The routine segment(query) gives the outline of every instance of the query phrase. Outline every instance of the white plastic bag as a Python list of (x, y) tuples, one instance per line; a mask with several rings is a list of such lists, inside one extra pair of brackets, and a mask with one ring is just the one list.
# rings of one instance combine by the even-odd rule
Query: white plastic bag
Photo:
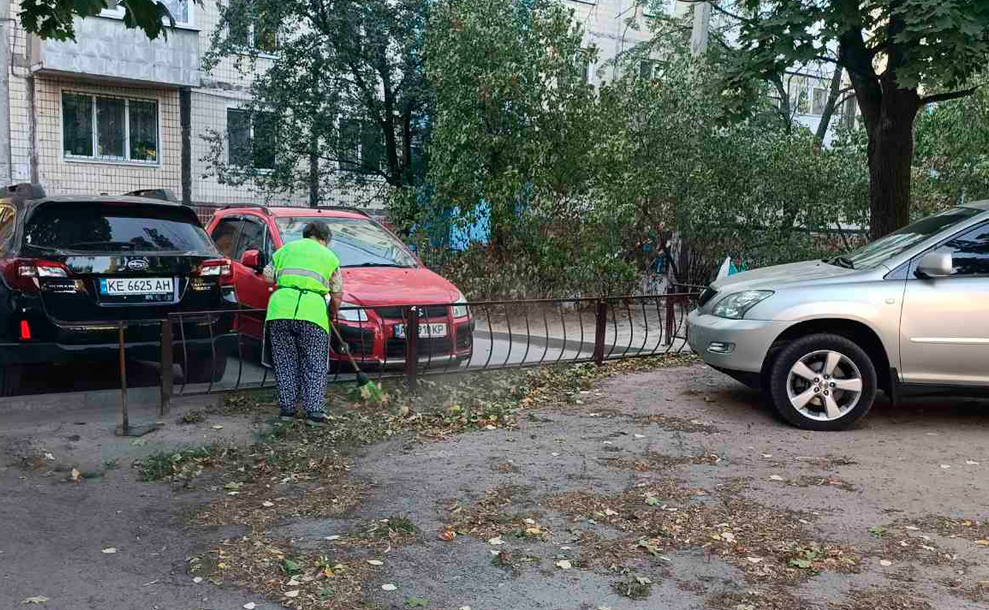
[(724, 278), (729, 276), (731, 267), (731, 257), (726, 257), (726, 258), (720, 267), (719, 271), (717, 275), (716, 280), (720, 280)]

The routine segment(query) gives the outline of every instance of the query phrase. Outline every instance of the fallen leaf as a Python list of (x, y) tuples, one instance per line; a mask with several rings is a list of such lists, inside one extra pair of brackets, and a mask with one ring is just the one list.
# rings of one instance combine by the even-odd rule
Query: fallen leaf
[(389, 583), (381, 586), (381, 589), (385, 591), (393, 591), (397, 590), (397, 589), (396, 585)]
[(500, 536), (489, 539), (487, 542), (492, 545), (500, 545), (504, 544), (504, 542), (501, 538)]
[(788, 561), (789, 566), (801, 569), (808, 569), (812, 567), (812, 561), (808, 559), (799, 558), (795, 558)]
[(768, 478), (771, 480), (776, 481), (781, 481), (785, 480), (779, 475), (772, 475)]
[(736, 540), (734, 534), (731, 532), (725, 532), (721, 534), (721, 538), (725, 541), (730, 543), (734, 543)]
[(110, 548), (106, 548), (102, 549), (102, 553), (105, 554), (113, 554), (117, 553), (117, 549), (113, 547), (108, 547)]
[(980, 540), (976, 540), (976, 544), (982, 546), (989, 546), (989, 539), (978, 539)]
[(253, 610), (256, 608), (256, 604), (254, 602), (250, 602), (248, 603), (243, 605), (244, 610)]
[(647, 496), (645, 500), (645, 503), (650, 506), (655, 506), (659, 504), (660, 503), (660, 499), (658, 497), (654, 496)]
[(293, 598), (298, 597), (299, 593), (300, 595), (300, 590), (292, 590), (284, 593), (284, 596), (289, 598)]
[(242, 483), (234, 482), (230, 482), (224, 485), (224, 489), (231, 490), (238, 490), (242, 487)]
[(892, 561), (886, 560), (881, 560), (880, 563), (881, 566), (887, 567), (892, 566)]
[(441, 540), (448, 541), (453, 541), (456, 537), (456, 533), (453, 529), (448, 529), (440, 532), (438, 536)]
[(572, 568), (572, 563), (568, 560), (560, 560), (555, 563), (556, 566), (563, 570), (568, 570)]
[(618, 512), (611, 509), (607, 509), (603, 512), (608, 516), (614, 516), (619, 514)]
[(49, 598), (42, 596), (32, 596), (34, 597), (29, 597), (25, 599), (20, 603), (24, 604), (43, 604), (50, 600)]
[(373, 566), (379, 566), (383, 565), (383, 562), (379, 560), (367, 560), (367, 563)]

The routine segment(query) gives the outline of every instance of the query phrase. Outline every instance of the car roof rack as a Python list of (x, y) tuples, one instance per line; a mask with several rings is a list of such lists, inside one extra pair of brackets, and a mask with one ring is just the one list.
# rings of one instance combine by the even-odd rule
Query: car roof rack
[(5, 187), (2, 198), (4, 199), (19, 201), (45, 198), (47, 195), (44, 189), (40, 184), (28, 183), (19, 183)]
[(155, 199), (175, 203), (179, 203), (179, 201), (173, 192), (169, 189), (141, 189), (126, 193), (125, 196)]
[(268, 206), (263, 204), (255, 203), (238, 203), (234, 204), (230, 204), (224, 205), (219, 209), (223, 210), (241, 208), (250, 208), (262, 210), (265, 214), (269, 214)]

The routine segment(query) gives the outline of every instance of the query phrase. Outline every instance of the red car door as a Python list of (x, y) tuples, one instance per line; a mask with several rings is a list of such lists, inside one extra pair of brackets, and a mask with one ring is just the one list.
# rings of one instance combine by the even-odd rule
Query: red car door
[[(266, 310), (272, 286), (264, 277), (263, 269), (271, 260), (271, 240), (265, 219), (252, 215), (241, 216), (242, 225), (238, 242), (233, 258), (233, 263), (238, 300), (244, 306), (251, 309)], [(242, 331), (249, 336), (261, 339), (265, 313), (256, 313), (243, 315)], [(243, 264), (244, 253), (253, 250), (259, 251), (258, 265), (253, 268)]]

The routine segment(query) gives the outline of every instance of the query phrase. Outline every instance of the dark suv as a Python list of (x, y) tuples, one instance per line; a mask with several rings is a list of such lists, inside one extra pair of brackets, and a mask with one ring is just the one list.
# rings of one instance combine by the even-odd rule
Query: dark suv
[[(0, 390), (4, 395), (16, 394), (25, 365), (82, 360), (118, 358), (119, 323), (124, 321), (127, 358), (156, 361), (160, 353), (160, 321), (172, 313), (236, 309), (231, 263), (222, 258), (192, 209), (177, 202), (147, 197), (46, 197), (40, 187), (29, 185), (8, 186), (6, 196), (0, 200), (0, 268)], [(186, 382), (218, 381), (227, 366), (223, 348), (215, 339), (227, 335), (233, 316), (213, 315), (185, 325), (181, 332), (186, 346), (176, 350), (176, 361), (184, 365)]]

